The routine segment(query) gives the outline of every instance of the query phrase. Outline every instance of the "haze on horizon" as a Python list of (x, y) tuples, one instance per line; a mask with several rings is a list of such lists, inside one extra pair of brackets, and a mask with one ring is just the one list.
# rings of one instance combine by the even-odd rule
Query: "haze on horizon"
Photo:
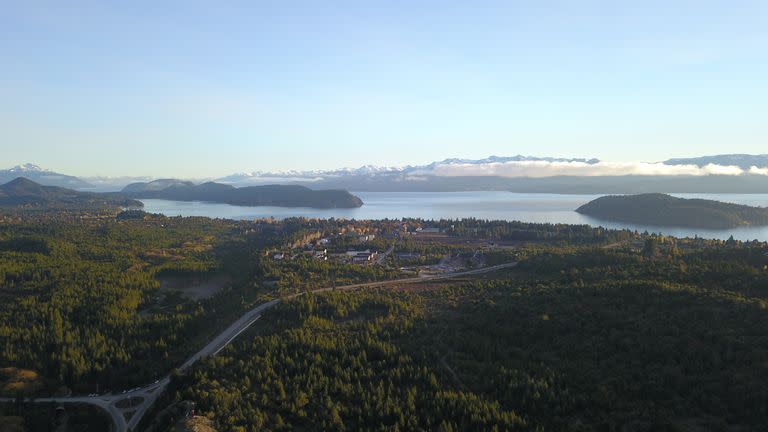
[(605, 2), (553, 2), (531, 5), (491, 2), (452, 5), (434, 1), (371, 6), (354, 2), (273, 4), (246, 2), (210, 7), (179, 2), (138, 2), (127, 5), (46, 2), (7, 5), (0, 19), (0, 49), (7, 60), (0, 72), (0, 169), (29, 161), (56, 171), (81, 176), (173, 176), (185, 178), (217, 177), (235, 172), (326, 169), (367, 165), (418, 165), (451, 157), (478, 158), (520, 154), (561, 157), (596, 157), (607, 161), (652, 162), (677, 157), (724, 153), (765, 153), (768, 127), (763, 117), (768, 108), (768, 30), (764, 25), (768, 7), (765, 2), (650, 2), (629, 6)]

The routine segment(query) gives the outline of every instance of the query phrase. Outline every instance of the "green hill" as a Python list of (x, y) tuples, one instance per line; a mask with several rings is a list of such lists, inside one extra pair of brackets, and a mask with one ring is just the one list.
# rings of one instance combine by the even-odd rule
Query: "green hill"
[(710, 200), (698, 199), (685, 199), (673, 197), (665, 194), (642, 194), (638, 195), (607, 196), (596, 199), (580, 207), (576, 211), (586, 215), (601, 219), (650, 225), (688, 227), (715, 229), (722, 229), (750, 225), (768, 225), (768, 208), (753, 207)]
[(43, 186), (24, 177), (20, 177), (0, 186), (0, 206), (11, 207), (29, 207), (40, 208), (44, 207), (68, 209), (81, 208), (128, 207), (141, 207), (142, 203), (119, 195), (111, 194), (102, 194), (76, 191), (71, 189), (53, 186)]
[(226, 184), (210, 182), (197, 185), (188, 182), (165, 180), (160, 180), (155, 182), (130, 184), (121, 193), (134, 198), (159, 199), (182, 201), (201, 201), (246, 206), (310, 207), (315, 208), (354, 208), (362, 206), (362, 201), (357, 197), (344, 190), (314, 190), (303, 186), (293, 185), (268, 185), (237, 188)]

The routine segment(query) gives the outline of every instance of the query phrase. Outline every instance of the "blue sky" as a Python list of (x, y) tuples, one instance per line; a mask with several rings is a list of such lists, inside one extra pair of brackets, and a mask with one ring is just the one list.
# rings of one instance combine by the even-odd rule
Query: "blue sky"
[(481, 158), (492, 154), (585, 157), (622, 161), (657, 161), (668, 157), (738, 152), (768, 153), (768, 1), (522, 2), (370, 1), (332, 2), (150, 2), (122, 2), (8, 2), (0, 16), (0, 168), (28, 161), (76, 175), (218, 176), (240, 171), (329, 168), (367, 164), (394, 165), (423, 163), (450, 157)]

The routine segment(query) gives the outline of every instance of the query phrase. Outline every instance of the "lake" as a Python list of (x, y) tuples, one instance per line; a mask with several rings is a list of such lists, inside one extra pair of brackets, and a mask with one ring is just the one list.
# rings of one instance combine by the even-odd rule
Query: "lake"
[[(658, 232), (679, 237), (698, 237), (726, 239), (732, 234), (735, 239), (768, 241), (768, 227), (742, 227), (724, 230), (715, 230), (651, 226), (603, 221), (574, 212), (577, 207), (603, 195), (576, 195), (521, 193), (498, 191), (476, 192), (352, 192), (363, 200), (364, 206), (353, 209), (325, 209), (269, 207), (248, 207), (202, 202), (187, 202), (144, 199), (145, 211), (170, 216), (199, 216), (245, 220), (270, 217), (278, 219), (293, 217), (366, 219), (396, 219), (407, 217), (430, 219), (450, 219), (467, 218), (492, 219), (541, 223), (585, 224), (610, 228), (627, 228), (640, 231)], [(701, 198), (762, 207), (768, 206), (768, 194), (672, 194), (684, 198)]]

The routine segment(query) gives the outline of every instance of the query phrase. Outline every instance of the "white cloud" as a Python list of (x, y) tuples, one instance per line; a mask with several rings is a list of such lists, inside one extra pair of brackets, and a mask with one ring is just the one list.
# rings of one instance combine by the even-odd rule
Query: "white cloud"
[(768, 175), (768, 168), (759, 168), (755, 166), (750, 167), (750, 168), (748, 172), (751, 174), (760, 175)]
[(568, 176), (610, 176), (633, 175), (664, 176), (684, 175), (688, 176), (753, 174), (768, 175), (768, 168), (760, 168), (752, 167), (748, 172), (736, 166), (727, 166), (711, 164), (701, 167), (694, 165), (668, 165), (661, 163), (629, 162), (600, 162), (592, 164), (583, 162), (514, 161), (501, 163), (468, 164), (447, 164), (437, 165), (429, 174), (448, 177), (461, 176), (535, 177)]

